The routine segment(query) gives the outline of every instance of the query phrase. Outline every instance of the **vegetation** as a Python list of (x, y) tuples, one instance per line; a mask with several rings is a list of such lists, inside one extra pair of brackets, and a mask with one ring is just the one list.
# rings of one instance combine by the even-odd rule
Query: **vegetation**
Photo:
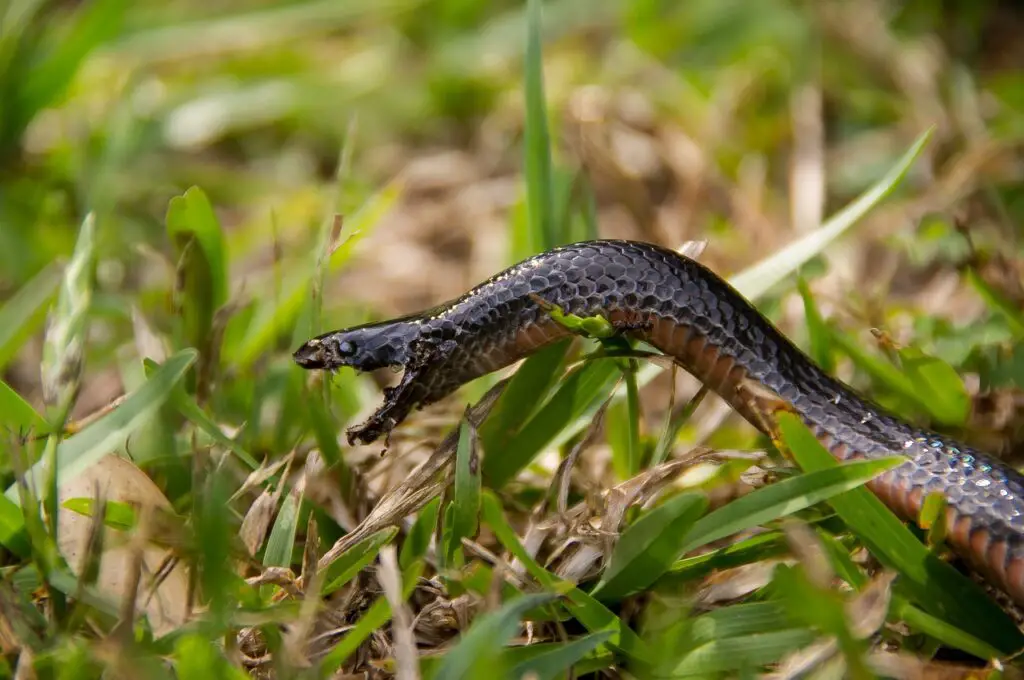
[(938, 522), (927, 533), (903, 525), (862, 486), (896, 460), (837, 464), (792, 416), (782, 413), (771, 441), (659, 358), (623, 355), (610, 339), (580, 339), (542, 351), (512, 371), (483, 378), (403, 424), (388, 446), (349, 447), (343, 432), (378, 405), (390, 375), (311, 375), (293, 364), (290, 351), (321, 331), (418, 310), (452, 297), (509, 263), (561, 242), (618, 235), (682, 246), (725, 275), (822, 365), (896, 412), (1015, 461), (1024, 441), (1024, 250), (1021, 245), (1024, 83), (1013, 3), (689, 0), (470, 2), (464, 0), (168, 2), (10, 0), (0, 7), (0, 292), (0, 672), (14, 678), (327, 677), (472, 678), (822, 676), (1013, 676), (1024, 639), (1009, 605), (949, 558)]

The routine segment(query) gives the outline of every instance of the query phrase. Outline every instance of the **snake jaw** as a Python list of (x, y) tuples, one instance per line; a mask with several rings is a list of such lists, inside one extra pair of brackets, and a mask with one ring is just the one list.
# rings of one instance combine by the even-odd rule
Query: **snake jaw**
[(301, 345), (293, 354), (293, 360), (300, 366), (305, 369), (311, 370), (328, 368), (327, 361), (327, 355), (324, 344), (321, 338), (314, 338)]

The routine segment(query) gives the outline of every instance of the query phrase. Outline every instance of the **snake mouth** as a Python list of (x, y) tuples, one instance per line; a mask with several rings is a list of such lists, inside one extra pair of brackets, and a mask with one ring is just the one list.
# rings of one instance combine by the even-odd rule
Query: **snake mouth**
[(326, 364), (325, 349), (322, 342), (316, 339), (307, 342), (297, 349), (293, 354), (293, 360), (301, 367), (309, 370), (326, 368)]

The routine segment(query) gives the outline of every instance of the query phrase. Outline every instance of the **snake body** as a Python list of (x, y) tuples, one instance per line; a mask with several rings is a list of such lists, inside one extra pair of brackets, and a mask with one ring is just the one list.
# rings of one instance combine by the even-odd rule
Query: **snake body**
[(369, 443), (390, 432), (414, 409), (440, 400), (466, 382), (509, 365), (566, 336), (571, 332), (553, 319), (538, 298), (576, 316), (603, 316), (619, 331), (645, 341), (673, 359), (736, 408), (753, 425), (763, 430), (765, 421), (738, 388), (748, 380), (762, 386), (797, 413), (826, 448), (839, 460), (903, 455), (907, 461), (875, 478), (867, 486), (891, 509), (905, 520), (916, 521), (925, 496), (934, 491), (945, 496), (949, 544), (960, 556), (1020, 605), (1024, 605), (1024, 477), (1010, 466), (940, 434), (917, 427), (895, 417), (822, 370), (723, 279), (696, 261), (650, 243), (601, 239), (562, 246), (531, 257), (498, 274), (457, 299), (417, 315), (327, 333), (307, 342), (294, 353), (295, 362), (308, 369), (351, 367), (366, 371), (388, 366), (405, 368), (401, 383), (385, 390), (385, 402), (367, 421), (348, 431), (349, 442)]

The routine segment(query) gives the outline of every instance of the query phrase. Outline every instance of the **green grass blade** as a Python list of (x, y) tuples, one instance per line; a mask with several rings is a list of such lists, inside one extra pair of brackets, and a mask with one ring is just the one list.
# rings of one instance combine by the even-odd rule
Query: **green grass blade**
[(227, 260), (222, 228), (205, 193), (199, 187), (191, 187), (183, 195), (172, 198), (169, 203), (165, 221), (168, 235), (175, 247), (179, 261), (179, 299), (177, 303), (181, 317), (183, 338), (180, 346), (191, 346), (200, 350), (201, 355), (208, 355), (215, 349), (209, 346), (214, 314), (228, 299), (228, 283)]
[(95, 217), (91, 212), (83, 219), (73, 254), (64, 272), (56, 304), (50, 313), (45, 334), (41, 369), (42, 391), (47, 407), (47, 420), (54, 429), (61, 428), (78, 393), (82, 374), (90, 306), (93, 294), (93, 278), (96, 259), (95, 240), (96, 228)]
[[(905, 400), (937, 421), (949, 425), (961, 425), (967, 416), (962, 399), (956, 395), (942, 396), (936, 394), (934, 390), (951, 388), (956, 392), (964, 393), (962, 381), (951, 367), (936, 368), (937, 359), (931, 360), (922, 354), (911, 354), (911, 367), (917, 369), (915, 376), (901, 370), (890, 362), (869, 353), (857, 339), (833, 329), (832, 340), (856, 365), (880, 384), (899, 395)], [(926, 380), (923, 385), (917, 379)]]
[(527, 0), (527, 21), (524, 75), (525, 115), (524, 132), (525, 154), (525, 174), (528, 216), (529, 244), (534, 253), (559, 245), (560, 240), (556, 231), (553, 198), (551, 147), (544, 87), (541, 24), (541, 0)]
[(4, 368), (28, 338), (32, 336), (43, 323), (47, 306), (52, 302), (62, 275), (61, 266), (51, 265), (42, 270), (16, 292), (0, 309), (0, 371)]
[(26, 558), (31, 554), (31, 550), (22, 509), (6, 496), (0, 496), (0, 544), (19, 557)]
[(917, 138), (908, 150), (884, 176), (864, 193), (816, 230), (797, 240), (761, 262), (730, 279), (730, 283), (746, 297), (755, 298), (783, 280), (818, 254), (855, 224), (884, 199), (891, 194), (904, 178), (934, 133), (934, 128), (930, 128)]
[(832, 375), (835, 369), (835, 359), (832, 351), (831, 334), (821, 314), (805, 279), (801, 277), (796, 283), (803, 302), (809, 338), (809, 353), (812, 358), (821, 368), (825, 372)]
[(929, 410), (939, 422), (948, 425), (964, 425), (970, 414), (971, 400), (963, 381), (954, 368), (944, 361), (936, 357), (928, 355), (915, 346), (901, 347), (898, 351), (903, 370), (909, 379), (917, 388), (917, 392), (925, 397)]
[[(173, 403), (181, 415), (188, 420), (217, 444), (234, 453), (236, 457), (253, 471), (259, 467), (259, 463), (241, 444), (225, 435), (219, 426), (206, 413), (186, 391), (179, 386), (172, 396)], [(156, 370), (157, 366), (153, 361), (146, 359), (147, 368), (151, 366)]]
[(818, 470), (778, 481), (741, 497), (715, 510), (699, 520), (690, 533), (682, 550), (684, 554), (702, 546), (744, 530), (765, 524), (861, 486), (883, 472), (905, 462), (902, 458), (890, 457), (884, 459), (853, 461), (828, 469)]
[(955, 649), (959, 649), (974, 655), (980, 659), (995, 659), (1001, 656), (1000, 651), (983, 640), (965, 632), (956, 626), (930, 614), (923, 610), (910, 604), (908, 600), (897, 595), (892, 606), (892, 616), (895, 620), (904, 622), (913, 629), (931, 636), (945, 645)]
[(33, 50), (32, 69), (17, 86), (16, 90), (4, 105), (13, 121), (7, 123), (11, 133), (19, 135), (40, 111), (56, 103), (70, 85), (86, 57), (95, 49), (118, 33), (128, 3), (124, 0), (101, 0), (79, 6), (73, 19), (59, 31), (49, 31), (44, 40), (39, 41), (32, 46)]
[(431, 539), (437, 526), (437, 521), (440, 508), (440, 498), (435, 498), (422, 509), (400, 550), (399, 559), (400, 568), (405, 571), (412, 563), (425, 557), (429, 548)]
[(680, 581), (695, 580), (703, 577), (714, 571), (724, 570), (788, 554), (790, 550), (785, 535), (777, 531), (765, 532), (709, 552), (681, 559), (674, 563), (670, 572), (666, 575), (665, 579), (676, 579)]
[(525, 360), (512, 377), (479, 431), (485, 452), (499, 451), (507, 441), (520, 432), (524, 425), (548, 396), (561, 375), (572, 343), (572, 339), (566, 339), (543, 349)]
[(603, 601), (615, 601), (649, 587), (668, 570), (680, 552), (680, 546), (698, 519), (707, 510), (708, 500), (703, 494), (683, 493), (674, 497), (647, 513), (623, 531), (613, 551), (609, 563), (596, 587), (592, 590), (591, 595)]
[[(968, 633), (991, 644), (1007, 655), (1024, 647), (1024, 636), (1002, 610), (991, 601), (982, 588), (941, 559), (920, 542), (908, 528), (866, 489), (860, 488), (831, 498), (828, 502), (878, 560), (901, 575), (896, 585), (906, 591), (922, 608), (946, 621), (960, 626)], [(834, 468), (839, 465), (795, 415), (784, 413), (779, 416), (779, 427), (783, 442), (803, 469), (809, 471), (820, 471)]]
[(451, 565), (457, 554), (461, 555), (462, 539), (474, 537), (478, 527), (480, 507), (481, 489), (480, 462), (476, 432), (467, 417), (461, 422), (456, 453), (454, 491), (451, 518), (452, 522), (451, 531), (447, 533), (445, 551), (447, 564)]
[(399, 531), (395, 526), (381, 530), (369, 536), (350, 548), (328, 567), (327, 584), (321, 591), (321, 596), (326, 596), (340, 589), (350, 582), (357, 574), (374, 560), (383, 546), (391, 542)]
[[(231, 361), (234, 370), (245, 371), (263, 354), (270, 349), (278, 334), (287, 332), (289, 336), (303, 305), (308, 302), (310, 285), (315, 272), (314, 267), (304, 266), (298, 268), (285, 284), (279, 305), (273, 300), (261, 301), (237, 347), (233, 347), (225, 356)], [(348, 235), (328, 259), (327, 274), (339, 272), (351, 258), (356, 247), (376, 226), (397, 202), (401, 195), (401, 184), (396, 182), (388, 185), (368, 200), (359, 211), (345, 221), (345, 230)]]
[[(820, 253), (861, 219), (896, 188), (906, 175), (933, 134), (933, 130), (929, 129), (919, 137), (883, 178), (816, 230), (811, 232), (743, 271), (729, 278), (729, 283), (748, 299), (755, 301)], [(660, 374), (665, 369), (658, 364), (650, 363), (641, 369), (637, 377), (638, 386), (643, 387)], [(567, 438), (573, 436), (586, 427), (587, 421), (580, 418), (562, 433)], [(615, 400), (625, 398), (625, 385), (615, 391)]]
[[(262, 564), (266, 567), (291, 567), (303, 495), (285, 489), (282, 500), (266, 543)], [(270, 587), (268, 591), (274, 589)]]
[(220, 651), (217, 645), (204, 634), (195, 633), (183, 636), (175, 645), (175, 669), (178, 677), (187, 678), (222, 678), (226, 680), (245, 680), (248, 675), (226, 659)]
[[(123, 445), (128, 436), (148, 420), (165, 402), (197, 357), (195, 350), (186, 349), (170, 357), (144, 385), (127, 397), (120, 406), (91, 424), (79, 433), (61, 442), (57, 451), (57, 460), (61, 478), (65, 481), (71, 479), (98, 459)], [(28, 475), (28, 482), (37, 485), (41, 482), (44, 467), (41, 461), (32, 467)], [(18, 503), (20, 498), (15, 484), (5, 491), (8, 498)]]
[(48, 428), (46, 421), (39, 413), (4, 381), (0, 379), (0, 430), (5, 429), (11, 433), (19, 435), (38, 435), (46, 432)]
[(574, 370), (561, 384), (555, 393), (519, 432), (496, 451), (489, 451), (483, 466), (484, 475), (491, 486), (500, 487), (510, 480), (565, 430), (567, 425), (579, 419), (591, 417), (608, 397), (621, 374), (614, 360), (597, 360), (585, 364)]
[(1024, 313), (1017, 304), (1007, 298), (987, 283), (972, 267), (966, 270), (966, 279), (990, 309), (1004, 320), (1015, 338), (1020, 339), (1024, 338)]
[(613, 467), (619, 479), (624, 480), (631, 478), (640, 472), (641, 467), (640, 416), (639, 395), (636, 381), (637, 361), (631, 359), (623, 362), (626, 366), (623, 371), (623, 377), (626, 382), (627, 394), (626, 400), (609, 407), (606, 418), (606, 434), (612, 453)]
[(552, 601), (557, 596), (545, 593), (526, 594), (506, 603), (496, 611), (485, 614), (474, 621), (469, 630), (462, 634), (458, 643), (447, 653), (438, 673), (438, 677), (453, 680), (469, 680), (490, 675), (502, 677), (500, 665), (501, 649), (515, 633), (519, 626), (521, 618), (530, 610)]
[[(608, 641), (612, 634), (610, 630), (585, 636), (563, 644), (536, 645), (549, 648), (539, 653), (535, 653), (528, 659), (511, 666), (510, 678), (532, 677), (536, 680), (555, 680), (565, 674), (570, 668), (579, 672), (574, 666), (601, 645)], [(511, 654), (506, 654), (504, 658), (511, 660)], [(507, 650), (510, 652), (519, 650)]]
[(483, 519), (505, 549), (521, 562), (528, 573), (547, 589), (563, 592), (565, 597), (564, 606), (590, 633), (611, 632), (612, 636), (607, 643), (609, 647), (619, 651), (637, 662), (644, 663), (651, 655), (646, 645), (633, 630), (614, 613), (591, 595), (562, 580), (545, 569), (525, 550), (505, 516), (500, 500), (489, 490), (484, 492), (482, 502)]
[[(380, 596), (371, 605), (356, 624), (322, 660), (319, 669), (319, 677), (324, 680), (335, 677), (339, 668), (359, 647), (371, 635), (387, 623), (392, 615), (390, 605), (384, 596)], [(408, 567), (402, 570), (403, 598), (410, 597), (424, 568), (424, 563), (420, 560), (416, 560)]]
[(672, 670), (670, 677), (677, 678), (743, 671), (751, 672), (778, 661), (788, 654), (812, 643), (817, 636), (813, 631), (795, 628), (788, 630), (768, 630), (743, 636), (721, 638), (707, 642), (685, 656)]
[(779, 602), (760, 602), (734, 605), (720, 608), (694, 618), (689, 633), (690, 640), (696, 645), (720, 639), (752, 635), (768, 630), (776, 630), (794, 627), (794, 622), (784, 607)]

